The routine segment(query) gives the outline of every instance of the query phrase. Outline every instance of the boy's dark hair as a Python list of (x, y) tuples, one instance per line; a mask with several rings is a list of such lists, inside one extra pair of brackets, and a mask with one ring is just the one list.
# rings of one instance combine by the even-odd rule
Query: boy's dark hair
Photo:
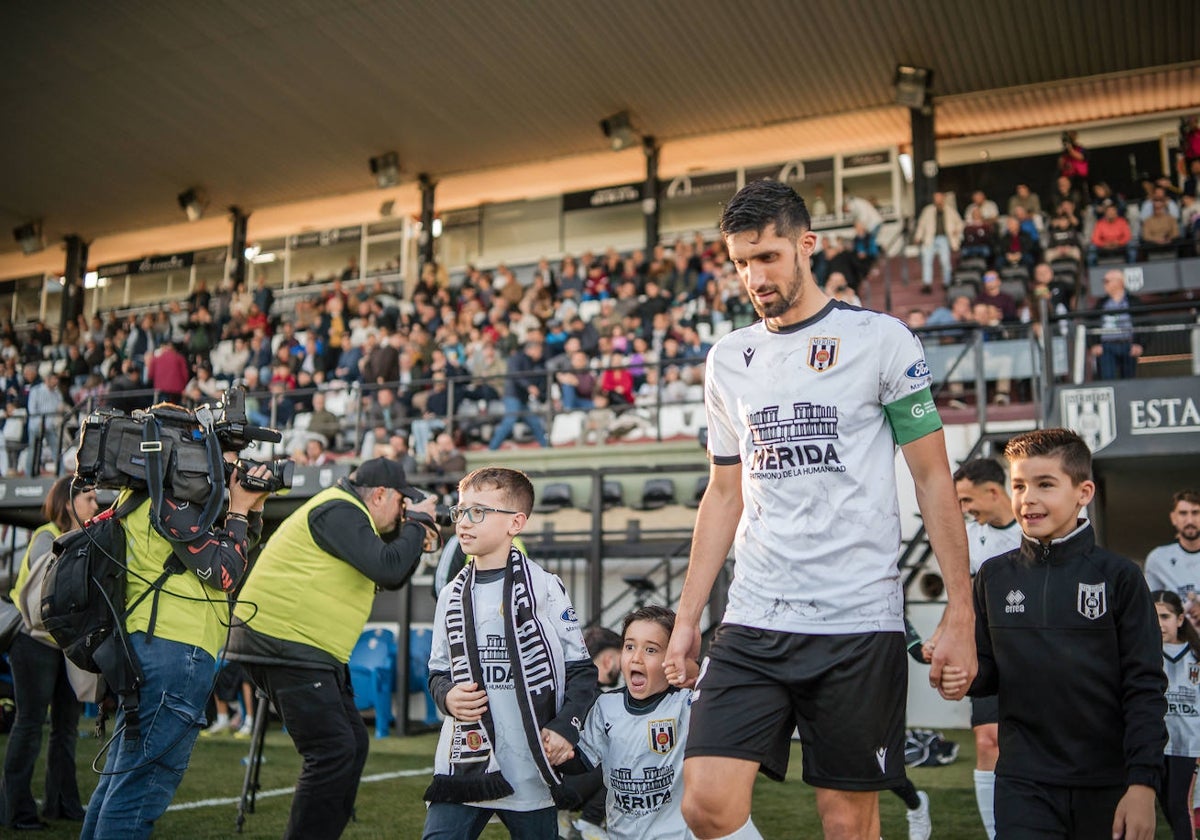
[(794, 241), (811, 229), (810, 215), (803, 199), (789, 186), (778, 181), (762, 180), (748, 184), (738, 191), (725, 207), (720, 222), (720, 230), (723, 236), (750, 231), (761, 233), (769, 225), (773, 224), (778, 235)]
[[(1153, 603), (1165, 603), (1177, 617), (1186, 615), (1181, 597), (1175, 592), (1168, 590), (1156, 590), (1151, 592)], [(1195, 657), (1200, 658), (1200, 635), (1189, 619), (1185, 618), (1178, 633), (1187, 644)]]
[(610, 649), (615, 649), (619, 651), (622, 647), (622, 637), (612, 630), (601, 626), (593, 626), (585, 630), (583, 634), (584, 643), (590, 657), (594, 658), (604, 651)]
[(674, 611), (666, 607), (658, 605), (647, 605), (634, 610), (625, 617), (622, 627), (622, 638), (631, 624), (637, 621), (648, 621), (653, 622), (664, 628), (669, 638), (673, 631), (676, 615)]
[(999, 484), (1002, 488), (1005, 484), (1005, 475), (1003, 467), (996, 461), (990, 458), (977, 458), (962, 463), (953, 475), (953, 480), (957, 482), (965, 479), (976, 485), (991, 482)]
[(1010, 462), (1036, 457), (1053, 457), (1059, 460), (1063, 470), (1075, 485), (1091, 479), (1091, 452), (1085, 443), (1076, 433), (1064, 428), (1050, 428), (1031, 431), (1012, 438), (1005, 447), (1005, 456)]
[(1200, 492), (1192, 489), (1184, 489), (1175, 493), (1172, 498), (1172, 511), (1181, 502), (1200, 505)]
[(534, 488), (528, 476), (522, 471), (504, 467), (481, 467), (463, 477), (459, 483), (459, 494), (468, 489), (477, 489), (482, 490), (495, 489), (501, 491), (507, 499), (507, 504), (515, 510), (531, 515), (534, 501)]

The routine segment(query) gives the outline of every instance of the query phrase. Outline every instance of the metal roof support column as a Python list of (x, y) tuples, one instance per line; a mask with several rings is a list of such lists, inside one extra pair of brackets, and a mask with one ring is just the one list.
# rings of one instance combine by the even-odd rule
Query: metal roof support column
[(437, 182), (432, 180), (427, 174), (422, 173), (418, 176), (418, 180), (421, 196), (421, 230), (418, 243), (419, 257), (418, 278), (426, 265), (434, 262), (434, 245), (433, 226), (435, 215), (435, 193)]
[(658, 169), (660, 149), (653, 136), (644, 136), (643, 141), (643, 149), (646, 160), (646, 176), (642, 191), (642, 206), (645, 222), (645, 248), (649, 258), (659, 241), (659, 224), (660, 218), (658, 202)]
[(76, 234), (65, 236), (66, 259), (61, 297), (60, 322), (60, 341), (68, 325), (83, 313), (84, 279), (88, 256), (88, 243)]

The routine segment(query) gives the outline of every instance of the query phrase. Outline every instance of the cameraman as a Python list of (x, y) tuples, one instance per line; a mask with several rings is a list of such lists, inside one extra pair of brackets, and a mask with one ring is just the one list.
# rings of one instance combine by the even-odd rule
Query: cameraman
[[(229, 507), (223, 525), (200, 531), (201, 505), (177, 502), (166, 489), (159, 514), (166, 539), (152, 524), (149, 498), (120, 519), (126, 540), (127, 587), (126, 606), (137, 604), (124, 623), (143, 675), (138, 693), (140, 734), (128, 729), (129, 717), (123, 709), (117, 717), (117, 735), (109, 748), (104, 772), (88, 806), (80, 840), (120, 837), (124, 840), (148, 837), (175, 794), (201, 727), (215, 668), (215, 657), (224, 640), (229, 619), (227, 594), (236, 589), (245, 574), (250, 548), (258, 543), (262, 529), (261, 513), (266, 494), (243, 489), (236, 469), (229, 483)], [(141, 597), (172, 561), (177, 571), (165, 579), (161, 593)], [(266, 465), (258, 465), (248, 473), (263, 480), (271, 475)], [(127, 489), (118, 497), (117, 508), (131, 495)]]
[[(365, 461), (352, 476), (317, 494), (282, 523), (264, 548), (239, 597), (226, 656), (244, 663), (253, 682), (269, 695), (304, 761), (296, 787), (284, 838), (337, 838), (349, 820), (368, 749), (368, 734), (351, 692), (348, 660), (370, 614), (377, 587), (396, 590), (409, 580), (419, 563), (425, 543), (438, 539), (434, 519), (435, 499), (408, 485), (402, 466), (384, 457)], [(406, 508), (406, 498), (417, 502)]]

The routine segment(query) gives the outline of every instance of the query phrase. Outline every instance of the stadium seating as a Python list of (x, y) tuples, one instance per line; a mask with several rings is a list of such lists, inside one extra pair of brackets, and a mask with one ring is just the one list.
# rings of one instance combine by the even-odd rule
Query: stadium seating
[(376, 738), (387, 737), (392, 721), (392, 697), (396, 683), (397, 645), (393, 631), (382, 628), (364, 630), (351, 653), (349, 667), (357, 707), (361, 710), (374, 709)]

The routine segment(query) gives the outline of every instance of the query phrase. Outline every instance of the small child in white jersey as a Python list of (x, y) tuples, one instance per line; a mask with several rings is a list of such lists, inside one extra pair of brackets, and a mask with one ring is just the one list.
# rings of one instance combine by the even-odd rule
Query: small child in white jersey
[[(578, 747), (581, 762), (589, 768), (603, 766), (603, 780), (607, 789), (606, 816), (608, 840), (633, 840), (652, 837), (658, 840), (685, 840), (691, 836), (681, 814), (683, 753), (690, 720), (692, 689), (671, 687), (662, 666), (676, 613), (664, 607), (651, 605), (634, 610), (624, 619), (621, 667), (625, 688), (600, 695), (588, 715)], [(698, 664), (689, 661), (686, 685), (693, 685), (698, 672)]]
[(1165, 748), (1165, 772), (1159, 792), (1159, 803), (1176, 840), (1193, 838), (1191, 799), (1190, 793), (1200, 751), (1200, 719), (1195, 714), (1200, 705), (1200, 635), (1185, 616), (1182, 601), (1174, 591), (1157, 590), (1152, 593), (1163, 639), (1163, 664), (1168, 679), (1166, 725), (1169, 739)]

